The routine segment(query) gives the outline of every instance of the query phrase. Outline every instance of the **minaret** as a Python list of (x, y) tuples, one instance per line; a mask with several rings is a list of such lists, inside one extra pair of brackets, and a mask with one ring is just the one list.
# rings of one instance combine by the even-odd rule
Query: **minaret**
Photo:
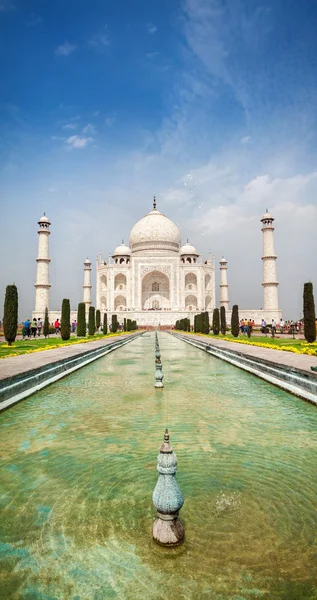
[(35, 301), (35, 307), (34, 316), (44, 318), (46, 306), (49, 311), (49, 291), (51, 286), (49, 282), (49, 265), (50, 261), (49, 254), (49, 238), (50, 232), (49, 227), (51, 223), (44, 213), (44, 215), (38, 222), (39, 227), (38, 232), (39, 236), (38, 241), (37, 271), (35, 287), (36, 288)]
[(86, 315), (88, 315), (89, 309), (90, 306), (92, 302), (91, 299), (91, 287), (92, 289), (91, 280), (91, 261), (87, 258), (84, 263), (84, 274), (83, 295), (83, 302), (85, 303), (86, 307)]
[(274, 228), (273, 223), (274, 219), (266, 208), (266, 214), (261, 218), (263, 237), (263, 254), (262, 258), (263, 262), (263, 281), (262, 285), (264, 289), (264, 310), (278, 310), (278, 286), (276, 270), (276, 257), (274, 249)]
[(222, 258), (219, 264), (220, 264), (220, 307), (224, 306), (226, 310), (227, 311), (229, 307), (228, 288), (227, 273), (227, 262), (226, 260), (223, 256)]

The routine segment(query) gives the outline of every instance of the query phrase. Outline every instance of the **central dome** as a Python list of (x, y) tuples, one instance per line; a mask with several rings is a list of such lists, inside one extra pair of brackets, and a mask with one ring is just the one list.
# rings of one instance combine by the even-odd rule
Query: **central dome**
[(130, 233), (129, 245), (133, 253), (143, 252), (142, 254), (152, 251), (162, 252), (179, 252), (181, 236), (178, 227), (169, 219), (155, 208), (135, 224)]

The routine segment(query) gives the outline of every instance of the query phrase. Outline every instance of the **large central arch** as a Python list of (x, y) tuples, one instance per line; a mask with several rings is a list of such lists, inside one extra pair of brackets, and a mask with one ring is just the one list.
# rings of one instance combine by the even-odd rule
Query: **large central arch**
[(142, 284), (142, 310), (147, 310), (170, 309), (170, 285), (169, 278), (163, 273), (155, 269), (143, 277)]

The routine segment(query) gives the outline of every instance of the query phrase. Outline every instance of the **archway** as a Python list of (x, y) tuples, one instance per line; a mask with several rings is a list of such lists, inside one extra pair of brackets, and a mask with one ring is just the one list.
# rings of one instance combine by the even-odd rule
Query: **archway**
[(170, 285), (169, 278), (162, 272), (155, 270), (145, 275), (142, 281), (142, 310), (158, 310), (170, 308)]
[(126, 281), (127, 283), (126, 277), (124, 274), (120, 273), (116, 275), (114, 281), (114, 288), (116, 291), (125, 290), (126, 290)]
[(205, 289), (207, 290), (211, 289), (211, 283), (212, 279), (210, 274), (206, 274), (205, 279)]
[(195, 274), (191, 272), (192, 273), (187, 273), (185, 277), (185, 289), (186, 291), (191, 290), (197, 290), (197, 278)]
[(185, 299), (185, 310), (188, 311), (197, 310), (197, 297), (193, 295), (188, 295)]
[(105, 296), (103, 296), (100, 298), (101, 310), (105, 311), (107, 308), (107, 300)]
[(115, 298), (114, 307), (116, 311), (121, 311), (126, 310), (126, 298), (122, 295), (120, 295)]
[(100, 287), (102, 291), (105, 291), (107, 288), (107, 279), (106, 275), (101, 275), (100, 280)]
[(208, 311), (212, 310), (211, 309), (211, 296), (209, 295), (207, 295), (205, 299), (205, 309)]

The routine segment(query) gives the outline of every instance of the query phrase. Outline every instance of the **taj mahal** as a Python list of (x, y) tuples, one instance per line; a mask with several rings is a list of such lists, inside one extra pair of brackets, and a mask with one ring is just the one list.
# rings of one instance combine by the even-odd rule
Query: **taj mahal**
[[(131, 229), (128, 246), (123, 242), (118, 245), (108, 260), (104, 260), (101, 252), (96, 260), (96, 293), (95, 308), (100, 310), (101, 314), (116, 314), (120, 323), (126, 317), (136, 320), (139, 326), (173, 326), (178, 319), (188, 317), (193, 322), (195, 314), (204, 311), (211, 313), (216, 306), (225, 306), (228, 322), (231, 312), (229, 305), (228, 267), (225, 257), (219, 261), (220, 277), (220, 286), (219, 301), (217, 300), (215, 276), (215, 260), (210, 253), (204, 260), (194, 246), (187, 242), (182, 245), (180, 231), (176, 224), (158, 210), (155, 196), (152, 210), (137, 222)], [(239, 308), (240, 315), (253, 319), (257, 325), (264, 317), (268, 323), (273, 319), (278, 320), (283, 316), (278, 305), (278, 284), (276, 272), (276, 257), (274, 249), (274, 217), (267, 211), (261, 219), (263, 242), (263, 309)], [(50, 302), (49, 266), (50, 262), (49, 249), (50, 222), (45, 213), (38, 223), (39, 227), (35, 305), (33, 316), (44, 318), (45, 307), (48, 307), (50, 322), (60, 317), (60, 310), (51, 310)], [(92, 262), (87, 258), (84, 263), (83, 300), (87, 313), (92, 303)], [(77, 312), (72, 310), (71, 320), (76, 320)]]

